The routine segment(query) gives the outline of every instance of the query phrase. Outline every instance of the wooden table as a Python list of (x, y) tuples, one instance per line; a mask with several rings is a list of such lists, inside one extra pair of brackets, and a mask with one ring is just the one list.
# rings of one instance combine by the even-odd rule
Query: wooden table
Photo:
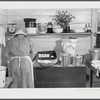
[(34, 73), (35, 87), (38, 88), (56, 88), (61, 87), (59, 88), (68, 87), (86, 87), (86, 67), (84, 66), (78, 66), (80, 67), (74, 66), (72, 67), (71, 65), (70, 67), (68, 66), (64, 67), (46, 67), (48, 68), (44, 67), (46, 68), (40, 67), (34, 67)]
[(93, 67), (92, 67), (90, 62), (92, 61), (88, 60), (86, 61), (86, 65), (90, 70), (90, 87), (92, 87), (93, 83), (93, 73), (96, 75), (97, 70)]

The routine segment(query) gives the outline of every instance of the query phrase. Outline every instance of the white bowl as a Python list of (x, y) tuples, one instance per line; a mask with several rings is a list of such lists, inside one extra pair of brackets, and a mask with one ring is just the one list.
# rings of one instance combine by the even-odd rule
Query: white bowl
[(57, 63), (57, 59), (53, 59), (55, 60), (38, 60), (38, 64), (39, 62), (41, 66), (42, 64), (42, 67), (51, 67), (55, 65)]
[(63, 30), (63, 28), (53, 28), (53, 32), (56, 33), (61, 33)]

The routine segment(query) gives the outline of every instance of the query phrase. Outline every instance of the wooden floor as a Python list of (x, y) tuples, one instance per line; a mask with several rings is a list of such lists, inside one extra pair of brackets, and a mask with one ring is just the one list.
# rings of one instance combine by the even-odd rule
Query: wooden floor
[[(100, 78), (96, 77), (96, 74), (93, 73), (93, 83), (92, 87), (95, 87), (93, 88), (98, 87), (99, 89), (100, 85)], [(87, 69), (88, 81), (86, 83), (86, 87), (90, 87), (90, 69), (88, 67)]]
[[(95, 80), (97, 80), (97, 81), (94, 81), (93, 83), (93, 87), (91, 88), (100, 88), (100, 79), (96, 78), (98, 79), (96, 79), (95, 75), (94, 76)], [(10, 80), (6, 82), (5, 88), (10, 88), (10, 83), (13, 81), (11, 80), (13, 79), (9, 78), (6, 80)], [(90, 82), (89, 79), (86, 83), (86, 88), (90, 88)]]

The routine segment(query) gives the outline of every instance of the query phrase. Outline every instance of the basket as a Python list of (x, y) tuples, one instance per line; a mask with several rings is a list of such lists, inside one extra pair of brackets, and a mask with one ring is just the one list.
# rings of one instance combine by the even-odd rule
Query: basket
[(42, 64), (42, 67), (51, 67), (55, 65), (57, 63), (57, 59), (53, 60), (38, 60), (38, 62), (41, 66)]
[(57, 56), (55, 52), (56, 51), (40, 51), (42, 52), (38, 52), (38, 63), (43, 67), (51, 67), (57, 63)]

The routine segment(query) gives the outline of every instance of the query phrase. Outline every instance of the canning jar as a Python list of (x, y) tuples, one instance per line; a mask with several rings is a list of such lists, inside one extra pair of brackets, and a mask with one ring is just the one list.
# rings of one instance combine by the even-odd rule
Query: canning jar
[(25, 32), (28, 34), (36, 34), (36, 19), (34, 18), (24, 18), (25, 26)]

